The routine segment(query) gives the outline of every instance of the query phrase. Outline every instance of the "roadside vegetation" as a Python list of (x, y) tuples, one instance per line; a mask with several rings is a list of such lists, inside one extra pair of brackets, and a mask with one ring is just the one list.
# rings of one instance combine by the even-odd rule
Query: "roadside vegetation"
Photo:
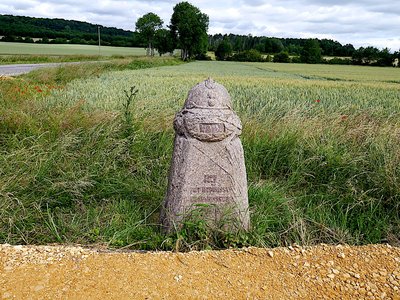
[[(0, 86), (0, 243), (23, 244), (69, 243), (98, 244), (119, 248), (180, 250), (256, 246), (278, 246), (291, 244), (342, 243), (356, 244), (379, 243), (399, 244), (400, 220), (400, 137), (400, 87), (396, 69), (349, 66), (297, 65), (265, 63), (212, 62), (195, 62), (184, 64), (171, 57), (114, 60), (110, 63), (77, 65), (37, 71), (11, 79), (2, 79)], [(176, 112), (181, 108), (190, 88), (210, 76), (225, 86), (232, 96), (235, 109), (244, 124), (243, 140), (248, 178), (252, 228), (250, 232), (229, 233), (220, 228), (210, 228), (199, 219), (185, 223), (182, 229), (169, 236), (162, 235), (159, 226), (159, 210), (165, 194), (174, 136), (172, 121)]]
[(88, 61), (106, 61), (126, 59), (133, 59), (136, 57), (131, 56), (115, 55), (111, 56), (89, 55), (57, 55), (51, 56), (42, 54), (44, 55), (0, 55), (0, 65), (9, 64), (22, 64), (45, 63), (73, 62)]

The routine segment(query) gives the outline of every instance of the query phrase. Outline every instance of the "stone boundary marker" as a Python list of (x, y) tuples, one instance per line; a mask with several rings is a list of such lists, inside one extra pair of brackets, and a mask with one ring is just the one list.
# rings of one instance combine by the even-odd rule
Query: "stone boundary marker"
[(169, 232), (187, 218), (201, 218), (217, 226), (222, 226), (228, 230), (249, 229), (249, 219), (247, 181), (242, 144), (239, 138), (242, 128), (239, 118), (233, 111), (230, 97), (226, 88), (209, 78), (193, 87), (190, 91), (183, 108), (176, 116), (174, 122), (175, 136), (174, 149), (169, 177), (169, 181), (167, 193), (161, 213), (161, 222), (165, 230)]

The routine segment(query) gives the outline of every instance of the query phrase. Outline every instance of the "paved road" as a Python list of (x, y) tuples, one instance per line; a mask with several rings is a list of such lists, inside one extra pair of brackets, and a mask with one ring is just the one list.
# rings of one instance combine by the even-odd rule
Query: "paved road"
[(20, 64), (4, 65), (0, 65), (0, 76), (14, 76), (23, 74), (28, 73), (33, 70), (40, 68), (49, 67), (56, 67), (61, 65), (70, 64), (77, 64), (82, 62), (68, 62), (66, 63), (51, 63), (29, 64)]

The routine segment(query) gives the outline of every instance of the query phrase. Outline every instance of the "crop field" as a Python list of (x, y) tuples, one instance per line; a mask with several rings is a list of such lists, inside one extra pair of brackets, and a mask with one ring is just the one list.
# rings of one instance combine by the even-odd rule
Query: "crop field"
[(23, 43), (0, 42), (0, 55), (41, 55), (45, 54), (50, 55), (101, 55), (105, 56), (118, 55), (136, 55), (141, 56), (146, 55), (145, 49), (141, 48), (114, 47), (108, 46), (101, 46), (99, 51), (99, 47), (94, 45), (62, 44), (45, 44)]
[[(276, 246), (296, 243), (308, 245), (324, 242), (358, 244), (386, 242), (400, 244), (400, 69), (347, 66), (221, 62), (207, 61), (135, 70), (112, 71), (62, 83), (59, 78), (66, 70), (56, 72), (55, 79), (49, 83), (49, 71), (37, 71), (17, 79), (0, 81), (0, 243), (45, 243), (60, 242), (89, 244), (94, 243), (137, 249), (201, 249), (243, 246)], [(165, 194), (174, 136), (172, 125), (174, 114), (181, 108), (190, 88), (210, 76), (228, 89), (244, 128), (242, 136), (248, 177), (252, 228), (250, 232), (226, 233), (223, 229), (209, 228), (200, 222), (187, 222), (180, 231), (168, 236), (162, 234), (158, 225), (160, 206)], [(127, 99), (124, 92), (133, 86), (138, 90), (131, 108), (124, 109)]]

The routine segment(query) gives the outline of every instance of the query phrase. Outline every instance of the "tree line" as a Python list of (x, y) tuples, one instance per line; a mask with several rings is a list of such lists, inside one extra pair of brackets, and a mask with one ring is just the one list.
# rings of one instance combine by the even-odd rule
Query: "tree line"
[(349, 44), (343, 45), (336, 41), (324, 39), (283, 39), (263, 37), (257, 37), (238, 35), (219, 35), (209, 36), (210, 44), (210, 50), (214, 51), (217, 59), (222, 60), (270, 62), (297, 63), (308, 63), (345, 64), (380, 66), (398, 66), (398, 61), (400, 58), (400, 51), (393, 52), (392, 54), (388, 48), (380, 49), (370, 46), (366, 48), (362, 47), (355, 49), (353, 45)]
[(102, 45), (130, 47), (146, 47), (148, 55), (155, 55), (155, 49), (160, 54), (171, 53), (177, 48), (181, 49), (181, 59), (186, 60), (194, 58), (199, 59), (211, 59), (206, 55), (207, 51), (214, 51), (217, 59), (222, 60), (251, 61), (259, 61), (343, 64), (390, 66), (400, 59), (400, 51), (392, 52), (387, 48), (381, 50), (375, 47), (361, 47), (357, 49), (351, 44), (343, 44), (330, 39), (316, 39), (282, 38), (246, 35), (226, 34), (208, 35), (209, 17), (194, 6), (188, 2), (180, 2), (174, 6), (169, 25), (165, 25), (163, 21), (156, 13), (149, 12), (138, 19), (135, 24), (135, 32), (77, 21), (4, 15), (0, 15), (0, 35), (3, 35), (2, 41), (19, 42), (34, 42), (33, 38), (37, 38), (39, 43), (60, 43), (89, 44), (96, 45), (98, 41), (97, 31), (100, 26)]
[(67, 43), (78, 44), (98, 44), (98, 26), (100, 27), (101, 37), (101, 44), (104, 45), (128, 47), (138, 47), (142, 46), (139, 35), (134, 32), (112, 27), (107, 27), (79, 21), (59, 19), (38, 18), (32, 17), (5, 15), (0, 15), (0, 35), (3, 36), (2, 41), (15, 42), (24, 42), (33, 43), (35, 38), (40, 43), (52, 43), (63, 44)]
[[(291, 55), (300, 55), (303, 48), (308, 41), (307, 39), (293, 38), (280, 38), (260, 36), (228, 34), (230, 35), (214, 34), (216, 35), (209, 36), (209, 48), (211, 51), (215, 51), (220, 43), (225, 40), (230, 43), (234, 52), (237, 52), (254, 49), (262, 53), (275, 54), (283, 51), (287, 52)], [(337, 41), (326, 39), (318, 40), (323, 55), (330, 56), (347, 57), (351, 57), (356, 48), (351, 44), (343, 45)]]
[(43, 43), (70, 44), (89, 44), (94, 45), (98, 44), (98, 27), (100, 27), (101, 35), (101, 45), (132, 47), (146, 47), (148, 55), (155, 55), (155, 48), (160, 55), (170, 52), (171, 53), (177, 48), (181, 49), (181, 56), (183, 60), (195, 58), (206, 58), (205, 54), (208, 49), (208, 32), (209, 17), (194, 6), (188, 2), (179, 2), (174, 8), (170, 23), (167, 27), (163, 27), (163, 22), (160, 17), (153, 13), (148, 13), (137, 20), (135, 32), (83, 22), (60, 19), (53, 19), (6, 15), (0, 15), (0, 29), (1, 41), (12, 42)]

